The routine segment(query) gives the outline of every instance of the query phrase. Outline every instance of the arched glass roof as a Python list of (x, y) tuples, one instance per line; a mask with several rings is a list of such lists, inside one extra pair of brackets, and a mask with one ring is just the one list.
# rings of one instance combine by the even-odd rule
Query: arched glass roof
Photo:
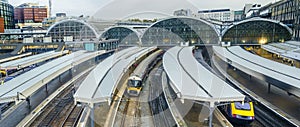
[(107, 30), (103, 33), (102, 32), (101, 38), (112, 39), (119, 39), (119, 45), (138, 45), (139, 43), (139, 39), (138, 35), (136, 31), (130, 28), (118, 26), (119, 27), (112, 27)]
[(66, 36), (73, 36), (74, 40), (93, 40), (97, 38), (98, 36), (98, 35), (94, 28), (87, 23), (81, 20), (73, 19), (67, 19), (69, 20), (64, 20), (56, 23), (49, 28), (47, 32), (47, 35), (52, 37), (53, 42), (62, 42), (65, 35)]
[(146, 30), (141, 39), (143, 46), (162, 45), (178, 45), (182, 42), (190, 42), (190, 45), (205, 44), (218, 44), (219, 40), (219, 37), (215, 29), (212, 25), (207, 22), (203, 20), (186, 17), (173, 17), (167, 19), (161, 20), (155, 23), (150, 27)]
[(264, 44), (274, 42), (281, 42), (292, 39), (292, 32), (290, 28), (289, 28), (285, 25), (277, 21), (267, 19), (257, 18), (252, 18), (254, 19), (245, 20), (241, 22), (239, 22), (233, 25), (223, 32), (223, 34), (222, 41), (226, 42), (230, 42), (233, 44)]

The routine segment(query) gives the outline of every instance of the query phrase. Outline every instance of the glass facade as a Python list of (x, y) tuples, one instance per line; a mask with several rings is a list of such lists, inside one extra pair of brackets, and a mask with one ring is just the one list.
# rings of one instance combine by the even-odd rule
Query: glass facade
[(274, 42), (282, 42), (287, 40), (291, 40), (292, 36), (287, 27), (285, 27), (281, 24), (269, 21), (261, 20), (251, 20), (232, 26), (234, 27), (231, 27), (225, 32), (223, 36), (222, 41), (226, 42), (230, 42), (233, 44), (264, 44)]
[(14, 19), (14, 7), (6, 2), (0, 1), (0, 17), (3, 17), (4, 19), (4, 28), (7, 29), (13, 29), (15, 28)]
[(183, 42), (189, 42), (191, 46), (192, 45), (203, 44), (218, 44), (219, 40), (219, 37), (214, 27), (207, 23), (201, 20), (190, 18), (185, 18), (181, 17), (183, 18), (173, 18), (162, 20), (156, 23), (146, 30), (141, 40), (144, 46), (159, 45), (178, 45)]
[(97, 36), (97, 33), (93, 30), (94, 29), (82, 21), (74, 20), (68, 20), (66, 21), (62, 21), (57, 23), (50, 27), (47, 33), (47, 35), (52, 37), (52, 41), (55, 42), (63, 42), (64, 36), (73, 36), (74, 41), (82, 41), (86, 40), (91, 41), (96, 40)]
[(272, 13), (270, 18), (274, 20), (277, 20), (283, 22), (283, 23), (288, 25), (289, 27), (293, 29), (293, 36), (294, 40), (300, 41), (300, 32), (299, 21), (300, 15), (299, 10), (300, 12), (300, 7), (299, 0), (286, 0), (284, 1), (280, 1), (276, 3), (274, 3), (271, 7)]
[(290, 0), (283, 2), (282, 0), (283, 3), (276, 5), (272, 8), (272, 16), (271, 20), (272, 19), (276, 20), (281, 21), (285, 24), (292, 24), (294, 23), (295, 15), (296, 10), (294, 9), (296, 5), (296, 0)]
[(101, 38), (112, 39), (118, 39), (120, 43), (119, 45), (138, 45), (139, 43), (139, 38), (136, 32), (128, 28), (124, 27), (114, 27), (109, 29), (101, 35)]

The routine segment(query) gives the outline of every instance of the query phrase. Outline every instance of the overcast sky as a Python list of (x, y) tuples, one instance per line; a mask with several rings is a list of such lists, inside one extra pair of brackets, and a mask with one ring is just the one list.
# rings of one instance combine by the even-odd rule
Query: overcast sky
[[(156, 7), (154, 3), (152, 3), (155, 6), (150, 6), (152, 1), (154, 0), (52, 0), (52, 15), (58, 12), (66, 12), (68, 16), (69, 15), (76, 16), (82, 15), (86, 15), (93, 16), (97, 11), (99, 14), (99, 10), (103, 8), (110, 8), (109, 6), (109, 5), (113, 5), (111, 8), (113, 10), (119, 10), (120, 5), (121, 6), (127, 6), (122, 8), (126, 9), (135, 8), (135, 10), (138, 10), (142, 8), (146, 8), (149, 6), (151, 7), (155, 9)], [(273, 2), (276, 0), (187, 0), (195, 7), (199, 10), (208, 9), (213, 9), (228, 8), (236, 10), (241, 9), (242, 9), (245, 4), (248, 3), (256, 3), (260, 4), (265, 5), (271, 2)], [(47, 5), (48, 7), (48, 0), (8, 0), (12, 5), (16, 6), (26, 2), (29, 2), (40, 3), (40, 5)], [(181, 4), (174, 3), (177, 0), (160, 0), (158, 1), (163, 1), (156, 5), (169, 5), (170, 1), (173, 2), (172, 6), (180, 6)], [(143, 5), (139, 4), (140, 5), (134, 4), (138, 1), (141, 3), (140, 1), (145, 1)], [(160, 11), (166, 13), (168, 12), (165, 12), (160, 8), (156, 11)], [(187, 2), (184, 0), (179, 0), (185, 2)], [(121, 3), (118, 5), (114, 3), (116, 3)], [(106, 11), (108, 11), (108, 9), (104, 9)], [(118, 1), (122, 1), (123, 2), (118, 2)], [(126, 1), (125, 3), (124, 5), (124, 1)]]

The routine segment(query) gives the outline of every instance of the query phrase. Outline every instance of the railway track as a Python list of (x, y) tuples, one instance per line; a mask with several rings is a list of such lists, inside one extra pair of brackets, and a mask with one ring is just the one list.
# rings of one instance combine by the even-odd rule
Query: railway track
[(269, 108), (270, 107), (266, 107), (266, 105), (262, 104), (260, 101), (253, 97), (248, 93), (245, 93), (247, 92), (241, 90), (233, 84), (233, 82), (228, 80), (228, 83), (232, 84), (235, 88), (240, 90), (240, 92), (241, 92), (250, 97), (254, 102), (255, 115), (255, 119), (251, 124), (251, 126), (258, 126), (265, 127), (263, 126), (272, 127), (277, 127), (282, 126), (280, 127), (285, 127), (290, 126), (288, 127), (296, 126), (287, 121)]
[[(173, 119), (170, 112), (169, 112), (167, 103), (164, 97), (163, 92), (161, 92), (162, 87), (158, 84), (154, 84), (155, 86), (151, 85), (147, 94), (149, 94), (148, 100), (152, 100), (147, 103), (150, 107), (151, 112), (153, 120), (154, 126), (159, 127), (165, 127), (174, 126), (175, 121)], [(138, 127), (136, 126), (141, 126), (141, 118), (140, 101), (140, 97), (132, 97), (125, 95), (124, 95), (118, 109), (119, 114), (117, 116), (116, 121), (113, 126), (133, 126)]]
[(278, 126), (285, 127), (289, 127), (287, 126), (291, 127), (295, 125), (293, 125), (288, 122), (287, 122), (284, 120), (279, 116), (269, 109), (263, 105), (259, 103), (255, 103), (255, 108), (256, 122), (260, 123), (261, 126), (276, 127), (280, 127)]
[[(226, 77), (227, 82), (242, 93), (248, 96), (254, 101), (255, 111), (255, 120), (251, 123), (250, 127), (251, 126), (265, 127), (263, 126), (271, 127), (288, 126), (290, 127), (295, 126), (295, 125), (285, 119), (284, 118), (273, 111), (268, 107), (262, 103), (257, 99), (250, 94), (250, 93), (242, 89), (239, 87), (243, 85), (236, 81), (235, 82), (234, 78), (229, 75), (227, 75), (227, 79)], [(224, 70), (219, 69), (221, 65), (221, 64), (215, 61), (219, 59), (214, 58), (216, 59), (214, 61), (215, 63), (214, 68), (220, 75), (225, 76), (222, 74), (226, 72), (221, 72)]]
[(120, 114), (117, 119), (122, 120), (120, 121), (115, 123), (114, 126), (132, 126), (134, 127), (141, 126), (141, 114), (140, 114), (141, 112), (139, 107), (140, 107), (139, 97), (128, 97), (130, 98), (126, 98), (126, 101), (122, 101), (119, 106), (119, 112), (121, 112), (124, 114)]
[(73, 106), (71, 109), (71, 110), (68, 114), (66, 118), (62, 123), (60, 126), (63, 127), (75, 127), (77, 122), (78, 122), (79, 118), (82, 113), (84, 108), (82, 107)]
[[(151, 91), (149, 84), (145, 84), (147, 85), (146, 87), (145, 85), (140, 94), (138, 97), (133, 97), (126, 94), (125, 90), (120, 94), (118, 95), (122, 95), (122, 96), (118, 105), (119, 106), (115, 106), (115, 109), (117, 109), (117, 114), (114, 119), (112, 124), (114, 124), (111, 126), (134, 126), (134, 127), (147, 125), (148, 126), (152, 126), (156, 123), (152, 120), (154, 119), (149, 119), (149, 117), (153, 118), (153, 114), (151, 110), (153, 110), (150, 104), (155, 104), (159, 111), (156, 112), (160, 112), (163, 111), (166, 107), (166, 105), (164, 105), (158, 104), (162, 102), (166, 103), (164, 99), (165, 98), (159, 98), (152, 102), (154, 103), (148, 102), (148, 100), (152, 100)], [(157, 59), (152, 62), (150, 67), (148, 69), (147, 73), (151, 72), (154, 67), (160, 60), (161, 59)], [(141, 114), (145, 115), (147, 111), (141, 111), (142, 107), (140, 106), (144, 106), (143, 108), (146, 109), (145, 107), (149, 106), (148, 110), (149, 110), (149, 116), (141, 116), (143, 115)], [(148, 90), (145, 91), (143, 90), (147, 87)], [(148, 79), (148, 76), (145, 76), (146, 80)], [(127, 85), (126, 81), (123, 85)], [(167, 121), (168, 117), (164, 117)]]
[(72, 83), (73, 84), (67, 87), (67, 88), (63, 90), (50, 102), (34, 120), (26, 126), (59, 126), (63, 127), (64, 126), (71, 127), (75, 126), (83, 110), (83, 107), (78, 107), (74, 105), (74, 100), (73, 95), (75, 82), (77, 84), (81, 82), (86, 77), (88, 73), (86, 73)]
[(59, 96), (55, 98), (44, 110), (34, 121), (30, 126), (50, 126), (54, 124), (56, 124), (59, 114), (66, 111), (72, 104), (73, 98), (72, 99), (71, 89), (66, 90), (68, 91), (63, 92), (63, 94), (57, 95)]
[[(148, 102), (150, 103), (149, 104), (152, 112), (153, 122), (154, 120), (154, 126), (159, 127), (166, 127), (175, 126), (176, 124), (175, 120), (174, 120), (167, 104), (167, 102), (163, 92), (162, 91), (162, 87), (161, 83), (152, 83), (150, 89), (150, 93), (149, 100), (153, 100)], [(154, 69), (155, 74), (151, 77), (153, 79), (150, 81), (157, 81), (161, 82), (161, 80), (160, 76), (162, 72), (162, 66), (158, 67), (160, 68)]]

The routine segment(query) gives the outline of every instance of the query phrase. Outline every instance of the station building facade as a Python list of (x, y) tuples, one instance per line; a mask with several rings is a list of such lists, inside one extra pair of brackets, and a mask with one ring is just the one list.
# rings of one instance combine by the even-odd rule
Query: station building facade
[(253, 19), (244, 20), (240, 22), (238, 22), (234, 24), (223, 32), (222, 41), (226, 42), (230, 42), (233, 44), (265, 44), (275, 42), (282, 42), (293, 39), (292, 38), (292, 31), (289, 27), (278, 21), (260, 18), (251, 18)]
[(173, 18), (169, 18), (163, 19), (155, 23), (151, 26), (144, 32), (142, 38), (141, 37), (142, 44), (145, 46), (158, 45), (179, 45), (183, 42), (186, 43), (187, 41), (190, 45), (205, 44), (218, 44), (219, 40), (219, 38), (218, 34), (212, 24), (209, 23), (204, 20), (186, 17), (171, 17)]
[(100, 38), (103, 39), (107, 39), (105, 40), (112, 39), (118, 39), (120, 43), (119, 45), (127, 46), (140, 45), (140, 42), (138, 32), (132, 28), (119, 26), (115, 26), (115, 27), (108, 28), (105, 32), (102, 33)]
[[(286, 25), (278, 21), (260, 18), (252, 18), (235, 23), (220, 33), (220, 32), (216, 30), (216, 26), (205, 20), (188, 17), (181, 17), (171, 17), (160, 20), (145, 28), (138, 30), (131, 26), (117, 25), (118, 24), (111, 25), (103, 24), (101, 28), (102, 30), (100, 31), (88, 22), (77, 19), (71, 19), (60, 21), (53, 25), (48, 29), (47, 36), (51, 36), (53, 42), (63, 42), (63, 38), (66, 36), (72, 36), (74, 41), (100, 41), (108, 39), (116, 39), (119, 41), (119, 45), (130, 46), (170, 46), (181, 45), (184, 43), (190, 45), (216, 45), (221, 43), (221, 41), (230, 42), (233, 44), (263, 44), (275, 42), (284, 42), (292, 39), (292, 30)], [(103, 26), (107, 28), (102, 29)]]
[(82, 20), (74, 19), (67, 19), (56, 23), (49, 28), (46, 34), (47, 36), (51, 36), (53, 42), (63, 42), (65, 36), (72, 36), (74, 42), (75, 41), (93, 41), (97, 39), (98, 38), (98, 34), (94, 28), (88, 23)]

